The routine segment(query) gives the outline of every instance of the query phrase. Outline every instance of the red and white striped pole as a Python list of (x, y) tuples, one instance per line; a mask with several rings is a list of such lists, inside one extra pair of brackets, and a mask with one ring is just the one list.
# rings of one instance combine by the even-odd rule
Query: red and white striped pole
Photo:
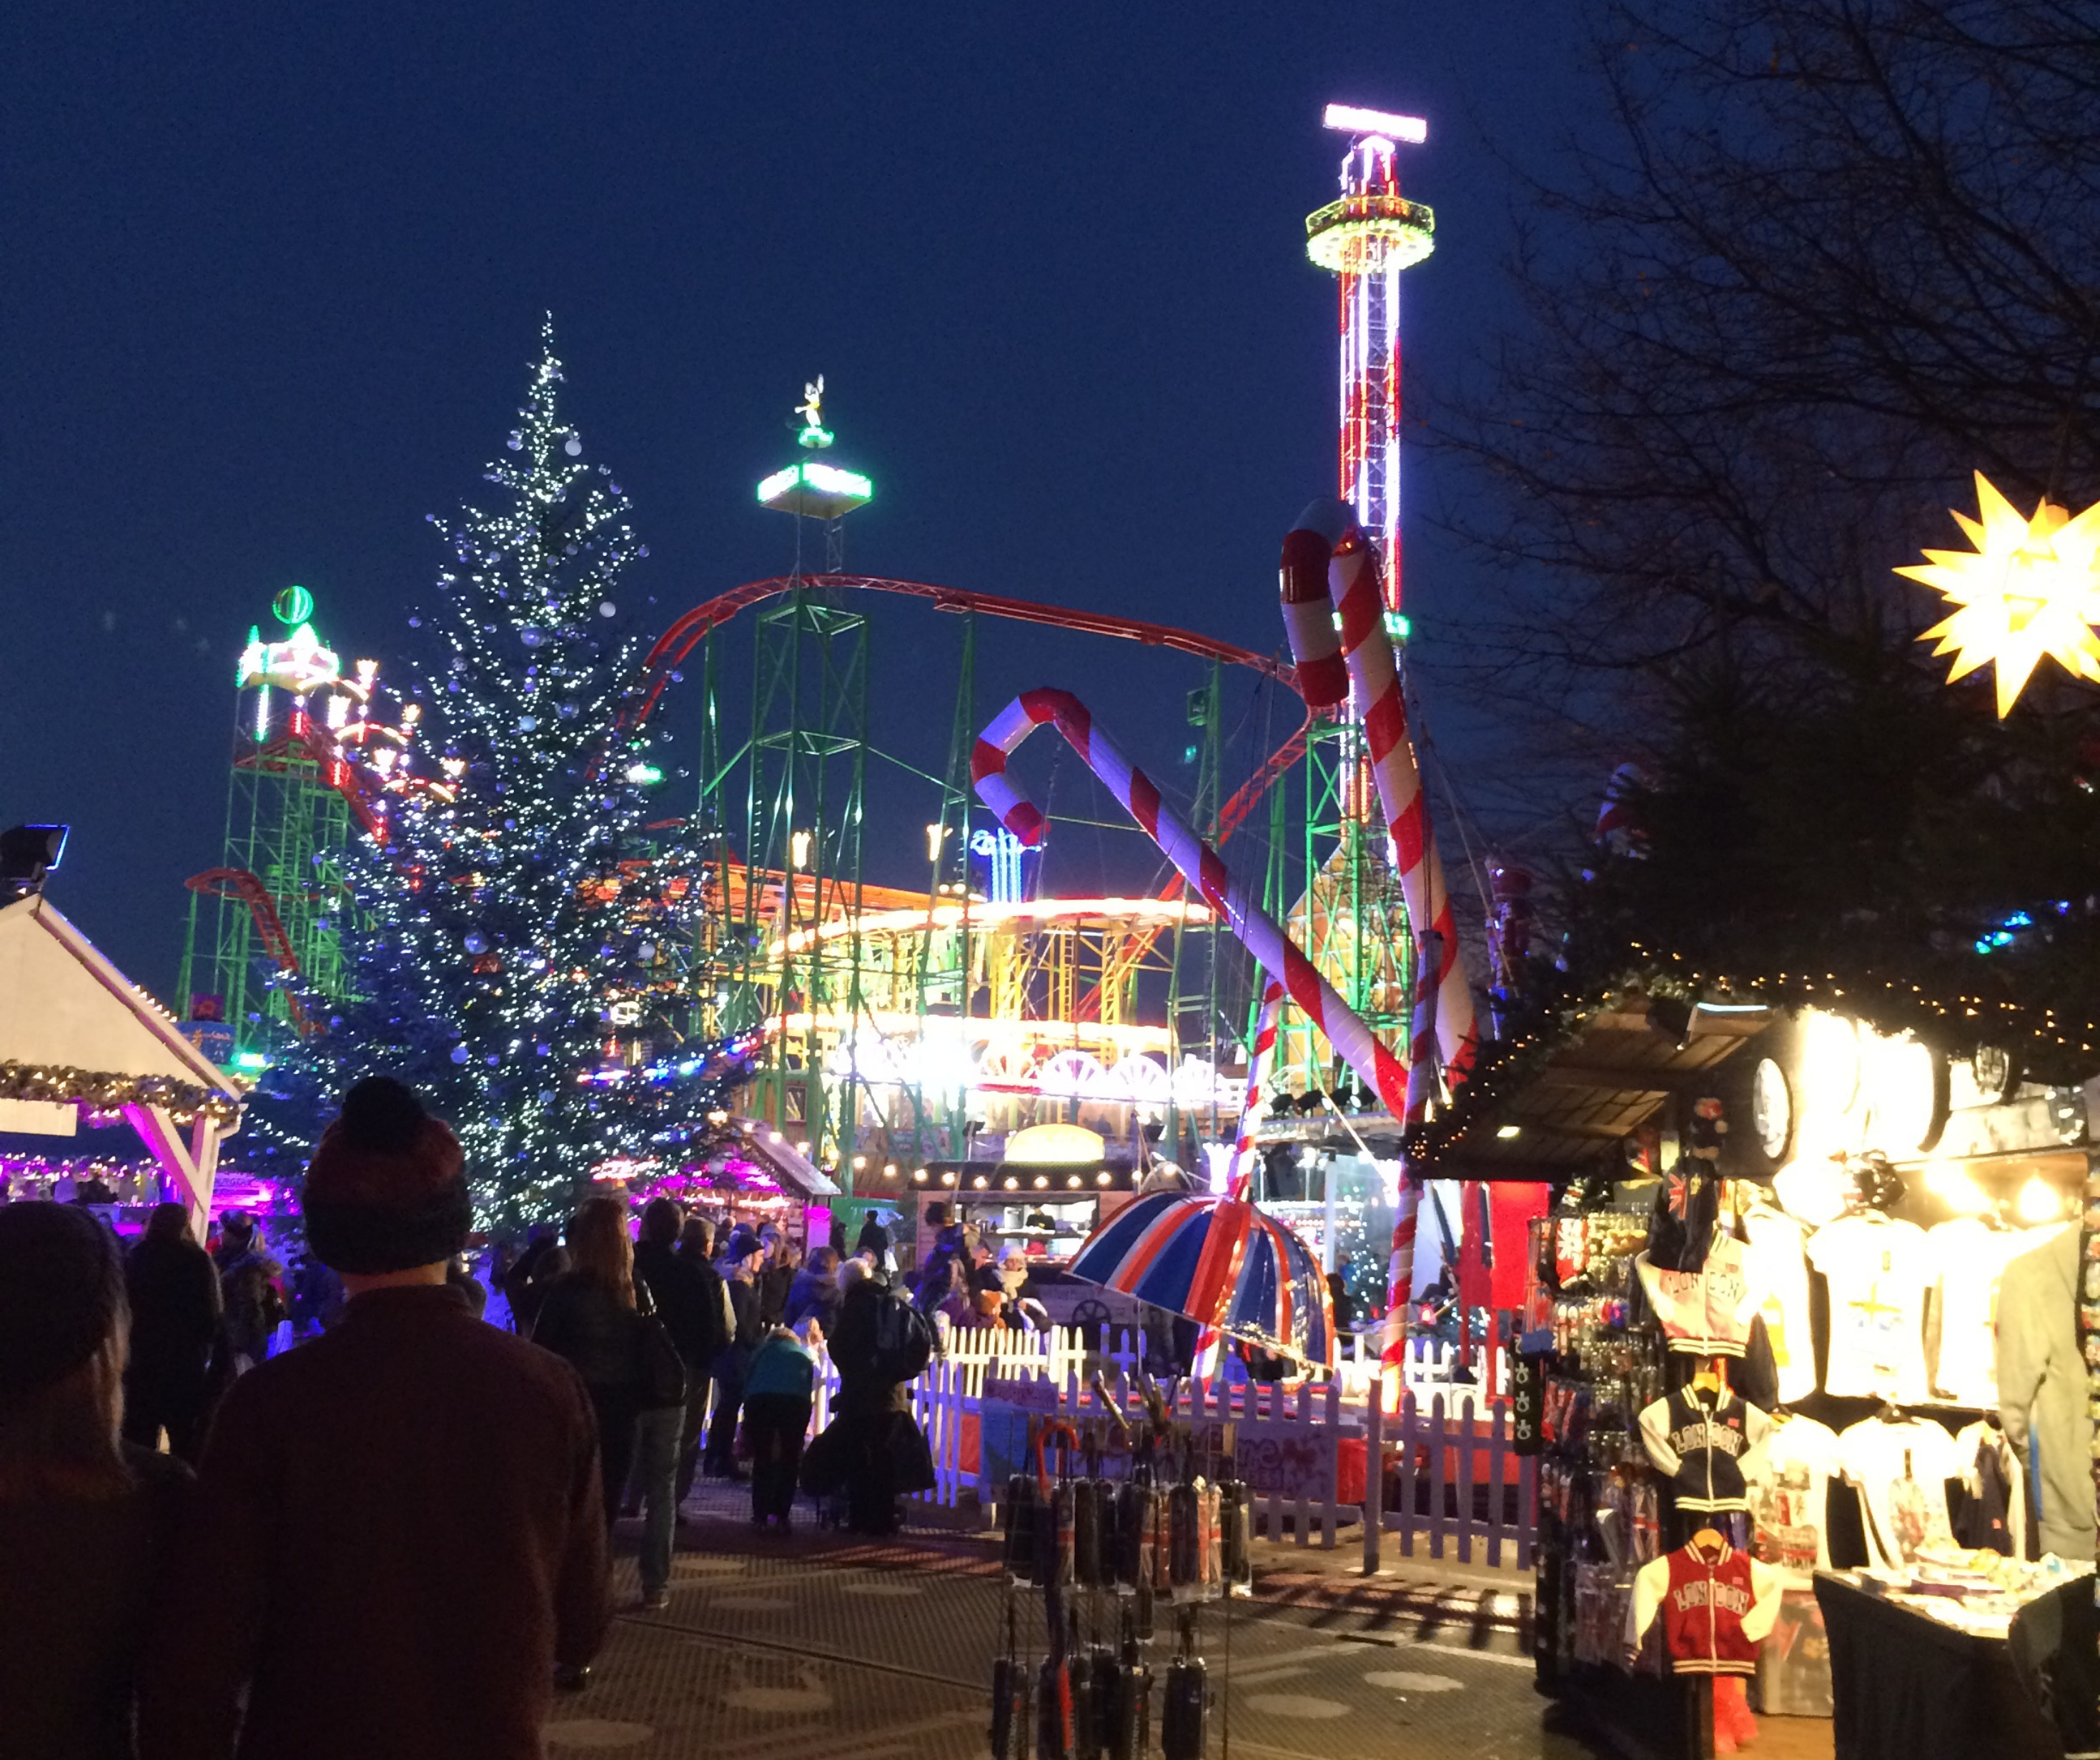
[(1246, 1201), (1251, 1190), (1253, 1157), (1252, 1139), (1256, 1125), (1266, 1110), (1261, 1096), (1277, 1036), (1285, 988), (1280, 981), (1268, 978), (1264, 989), (1255, 1038), (1249, 1055), (1249, 1075), (1230, 1170), (1230, 1196), (1236, 1200)]
[[(1382, 1349), (1382, 1375), (1387, 1409), (1396, 1410), (1401, 1392), (1405, 1355), (1406, 1321), (1411, 1308), (1422, 1180), (1402, 1158), (1389, 1265), (1388, 1303)], [(1418, 936), (1417, 975), (1410, 1038), (1417, 1054), (1410, 1067), (1403, 1122), (1409, 1127), (1424, 1120), (1436, 1087), (1433, 1053), (1439, 995), (1440, 947), (1435, 931)]]
[(1163, 803), (1159, 787), (1132, 764), (1096, 727), (1088, 710), (1069, 691), (1044, 688), (1026, 692), (998, 715), (979, 737), (972, 757), (973, 782), (982, 801), (1024, 845), (1039, 843), (1046, 824), (1043, 814), (1016, 790), (1006, 774), (1008, 755), (1037, 726), (1052, 722), (1092, 772), (1125, 807), (1203, 900), (1223, 918), (1264, 970), (1280, 981), (1290, 998), (1395, 1117), (1405, 1111), (1406, 1067), (1321, 975), (1305, 954), (1231, 877), (1220, 857)]
[[(1471, 1069), (1477, 1035), (1472, 999), (1460, 953), (1449, 891), (1431, 831), (1392, 646), (1384, 621), (1377, 553), (1346, 505), (1324, 499), (1309, 505), (1284, 541), (1280, 558), (1280, 597), (1301, 691), (1309, 709), (1335, 709), (1343, 698), (1337, 677), (1345, 675), (1362, 725), (1410, 925), (1440, 936), (1439, 996), (1433, 1041), (1449, 1080), (1456, 1086)], [(1414, 1045), (1410, 1050), (1415, 1061), (1427, 1047)]]

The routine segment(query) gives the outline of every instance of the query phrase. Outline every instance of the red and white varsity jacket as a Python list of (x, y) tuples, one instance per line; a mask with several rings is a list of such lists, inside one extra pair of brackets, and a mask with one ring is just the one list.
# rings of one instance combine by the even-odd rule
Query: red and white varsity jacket
[(1771, 1630), (1780, 1607), (1782, 1582), (1779, 1571), (1732, 1547), (1716, 1533), (1706, 1548), (1695, 1542), (1643, 1566), (1636, 1576), (1626, 1634), (1629, 1649), (1636, 1649), (1659, 1613), (1664, 1620), (1664, 1648), (1677, 1674), (1754, 1674), (1758, 1645)]

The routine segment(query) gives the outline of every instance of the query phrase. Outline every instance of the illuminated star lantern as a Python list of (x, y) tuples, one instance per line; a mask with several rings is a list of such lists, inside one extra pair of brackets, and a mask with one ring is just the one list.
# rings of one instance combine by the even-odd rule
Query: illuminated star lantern
[(1974, 549), (1966, 552), (1926, 550), (1926, 562), (1895, 570), (1940, 592), (1957, 609), (1919, 639), (1937, 641), (1934, 656), (1956, 655), (1948, 678), (1950, 684), (1986, 664), (1996, 664), (1997, 714), (2006, 716), (2040, 658), (2046, 655), (2076, 675), (2100, 683), (2100, 503), (2075, 516), (2044, 499), (2031, 518), (2023, 516), (1979, 473), (1976, 480), (1980, 521), (1952, 513)]

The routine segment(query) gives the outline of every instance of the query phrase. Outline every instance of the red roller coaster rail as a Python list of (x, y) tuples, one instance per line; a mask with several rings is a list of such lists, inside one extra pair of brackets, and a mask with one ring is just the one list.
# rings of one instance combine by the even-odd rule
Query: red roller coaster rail
[[(299, 966), (269, 891), (257, 875), (247, 869), (221, 867), (209, 869), (185, 881), (188, 890), (208, 896), (238, 899), (247, 904), (262, 944), (277, 966), (295, 981), (302, 975)], [(320, 1025), (309, 1015), (295, 990), (288, 985), (281, 991), (297, 1028), (302, 1036), (319, 1032)]]
[(846, 575), (818, 574), (771, 578), (741, 585), (692, 609), (671, 625), (644, 658), (635, 701), (624, 716), (628, 726), (638, 726), (651, 714), (674, 669), (708, 632), (747, 608), (788, 592), (798, 585), (815, 590), (875, 592), (923, 599), (945, 612), (967, 612), (1136, 641), (1258, 671), (1295, 689), (1295, 669), (1286, 661), (1176, 627), (1114, 615), (902, 579)]

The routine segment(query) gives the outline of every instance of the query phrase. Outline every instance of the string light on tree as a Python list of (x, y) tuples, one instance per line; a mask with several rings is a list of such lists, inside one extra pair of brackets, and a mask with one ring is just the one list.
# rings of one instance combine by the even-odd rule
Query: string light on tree
[(2044, 499), (2031, 517), (2023, 515), (1979, 473), (1975, 474), (1979, 519), (1950, 510), (1974, 548), (1970, 551), (1925, 551), (1927, 561), (1895, 570), (1939, 591), (1957, 609), (1919, 639), (1936, 641), (1934, 656), (1956, 655), (1948, 680), (1952, 683), (1987, 664), (1995, 664), (1997, 715), (2007, 716), (2038, 662), (2047, 656), (2075, 675), (2100, 683), (2100, 503), (2075, 516)]

